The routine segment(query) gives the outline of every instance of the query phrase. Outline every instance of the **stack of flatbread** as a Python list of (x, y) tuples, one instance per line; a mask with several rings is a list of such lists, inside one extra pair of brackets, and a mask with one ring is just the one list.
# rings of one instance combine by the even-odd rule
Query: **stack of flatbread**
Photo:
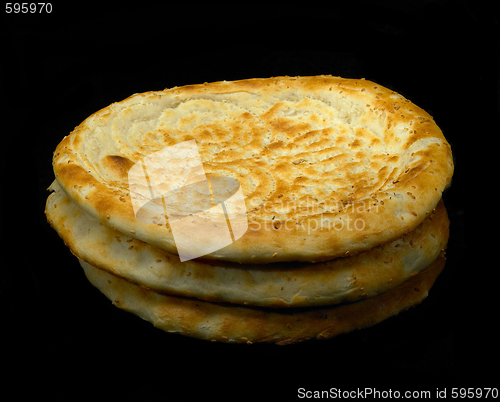
[(49, 222), (79, 260), (89, 281), (116, 305), (145, 319), (165, 331), (213, 341), (288, 344), (314, 338), (326, 338), (377, 323), (423, 301), (444, 265), (449, 223), (441, 198), (453, 175), (453, 160), (450, 146), (430, 115), (397, 93), (372, 82), (328, 76), (284, 77), (200, 84), (138, 94), (111, 105), (90, 116), (59, 144), (52, 157), (55, 176), (45, 210)]

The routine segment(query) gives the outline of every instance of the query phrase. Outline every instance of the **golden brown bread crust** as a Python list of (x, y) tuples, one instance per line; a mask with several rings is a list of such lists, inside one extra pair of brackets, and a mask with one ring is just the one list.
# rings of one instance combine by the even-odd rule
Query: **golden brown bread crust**
[(140, 287), (81, 261), (80, 262), (89, 281), (101, 291), (116, 306), (139, 316), (162, 330), (207, 340), (237, 343), (246, 343), (267, 342), (282, 345), (295, 343), (313, 338), (326, 339), (344, 333), (376, 324), (419, 303), (426, 297), (435, 280), (444, 267), (445, 259), (443, 252), (427, 269), (386, 293), (354, 303), (325, 308), (272, 310), (268, 309), (211, 303), (193, 299), (163, 295)]
[(435, 210), (417, 229), (397, 240), (353, 256), (317, 263), (273, 263), (264, 268), (260, 265), (244, 265), (236, 263), (188, 261), (180, 262), (179, 257), (156, 248), (101, 224), (76, 206), (58, 187), (55, 181), (50, 189), (56, 190), (47, 199), (46, 212), (49, 222), (76, 256), (92, 265), (152, 290), (177, 295), (194, 297), (210, 301), (277, 307), (324, 305), (345, 302), (352, 302), (386, 292), (429, 266), (447, 245), (449, 222), (444, 205), (441, 201)]
[[(72, 200), (85, 211), (107, 225), (172, 253), (177, 252), (170, 227), (141, 223), (135, 219), (128, 190), (127, 173), (132, 165), (151, 153), (183, 141), (196, 139), (207, 176), (229, 176), (240, 181), (245, 197), (249, 227), (245, 235), (231, 245), (210, 254), (205, 258), (250, 263), (265, 263), (277, 261), (321, 261), (369, 249), (393, 240), (415, 229), (436, 206), (444, 189), (449, 185), (453, 172), (451, 149), (432, 117), (400, 95), (373, 82), (326, 76), (311, 77), (284, 77), (200, 84), (135, 95), (101, 110), (88, 118), (60, 143), (54, 154), (53, 165), (57, 181)], [(210, 241), (201, 236), (198, 241)]]

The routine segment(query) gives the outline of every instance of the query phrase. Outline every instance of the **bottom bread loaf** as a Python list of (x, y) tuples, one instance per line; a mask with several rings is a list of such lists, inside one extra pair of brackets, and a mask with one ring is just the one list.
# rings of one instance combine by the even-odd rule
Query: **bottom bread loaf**
[(174, 296), (156, 292), (140, 286), (80, 260), (86, 276), (115, 306), (137, 315), (162, 330), (211, 341), (246, 343), (269, 342), (282, 345), (295, 343), (314, 338), (323, 339), (376, 324), (417, 304), (427, 297), (428, 293), (444, 266), (445, 260), (444, 250), (435, 261), (427, 268), (396, 287), (380, 295), (355, 302), (324, 307), (298, 308), (269, 308), (210, 302), (188, 297)]

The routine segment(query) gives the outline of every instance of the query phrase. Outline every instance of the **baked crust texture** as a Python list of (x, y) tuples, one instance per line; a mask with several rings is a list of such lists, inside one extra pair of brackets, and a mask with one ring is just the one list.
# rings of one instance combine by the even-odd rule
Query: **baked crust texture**
[[(310, 77), (283, 77), (199, 84), (137, 94), (94, 113), (62, 140), (54, 153), (53, 164), (56, 180), (71, 200), (86, 212), (104, 224), (171, 253), (178, 253), (169, 222), (156, 224), (139, 222), (134, 214), (127, 178), (129, 169), (149, 155), (170, 146), (195, 139), (207, 177), (228, 177), (238, 180), (244, 193), (249, 228), (243, 236), (228, 246), (203, 257), (245, 263), (266, 263), (280, 261), (323, 261), (370, 249), (396, 239), (415, 230), (438, 203), (453, 174), (453, 160), (450, 146), (431, 116), (402, 96), (373, 82), (328, 76)], [(199, 233), (197, 242), (210, 241), (209, 234)]]
[(374, 325), (419, 303), (426, 298), (435, 280), (444, 267), (445, 259), (443, 252), (428, 268), (391, 290), (375, 297), (353, 303), (331, 307), (302, 309), (269, 309), (212, 303), (194, 299), (161, 294), (143, 288), (80, 260), (80, 262), (89, 281), (103, 293), (116, 306), (140, 317), (162, 330), (206, 340), (235, 343), (249, 343), (264, 342), (282, 345), (291, 344), (310, 339), (325, 339), (354, 330)]
[(439, 255), (446, 246), (449, 234), (449, 222), (444, 204), (440, 202), (435, 211), (412, 232), (384, 245), (351, 256), (318, 263), (296, 262), (273, 263), (263, 267), (261, 263), (251, 265), (220, 261), (180, 261), (179, 257), (101, 224), (74, 204), (54, 182), (51, 188), (54, 192), (47, 199), (46, 212), (48, 220), (70, 249), (78, 258), (118, 276), (148, 289), (170, 294), (198, 298), (209, 301), (273, 307), (290, 307), (324, 305), (358, 301), (386, 292), (427, 268)]

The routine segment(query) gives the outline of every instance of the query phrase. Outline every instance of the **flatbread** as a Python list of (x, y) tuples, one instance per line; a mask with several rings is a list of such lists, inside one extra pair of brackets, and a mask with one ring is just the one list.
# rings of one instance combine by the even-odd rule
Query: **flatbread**
[(426, 297), (436, 278), (443, 269), (445, 261), (444, 252), (427, 269), (395, 288), (381, 295), (354, 303), (334, 307), (313, 309), (281, 309), (275, 310), (213, 303), (161, 294), (145, 289), (82, 261), (80, 262), (89, 281), (103, 293), (116, 306), (137, 315), (162, 330), (207, 340), (243, 343), (270, 342), (283, 345), (290, 344), (313, 338), (324, 339), (357, 329), (373, 325), (399, 313), (419, 303)]
[[(86, 212), (106, 225), (171, 253), (178, 253), (171, 225), (173, 221), (159, 215), (156, 223), (139, 221), (135, 214), (128, 178), (129, 170), (148, 157), (169, 147), (195, 140), (206, 177), (210, 180), (219, 177), (231, 178), (240, 183), (245, 203), (248, 227), (241, 237), (231, 232), (235, 242), (207, 254), (203, 258), (248, 263), (267, 263), (279, 261), (322, 261), (370, 249), (396, 239), (414, 230), (437, 205), (453, 174), (453, 162), (450, 146), (430, 115), (397, 93), (370, 81), (326, 76), (311, 77), (284, 77), (201, 84), (138, 94), (104, 108), (88, 118), (58, 145), (52, 160), (56, 179), (71, 200)], [(193, 245), (208, 245), (220, 236), (215, 221), (211, 230), (192, 230)], [(180, 158), (168, 165), (170, 170), (180, 169), (184, 161)], [(202, 214), (194, 214), (193, 223), (206, 222)], [(165, 197), (161, 194), (157, 206), (166, 206)]]
[(115, 275), (129, 280), (146, 288), (170, 294), (194, 297), (209, 301), (226, 302), (273, 307), (291, 307), (334, 304), (344, 302), (352, 302), (386, 292), (429, 266), (447, 245), (449, 222), (444, 205), (440, 202), (435, 211), (412, 232), (395, 241), (353, 256), (317, 263), (273, 263), (266, 267), (214, 261), (208, 262), (194, 260), (181, 262), (178, 256), (161, 250), (102, 224), (75, 205), (54, 182), (50, 189), (55, 191), (47, 199), (46, 212), (49, 222), (76, 256)]

